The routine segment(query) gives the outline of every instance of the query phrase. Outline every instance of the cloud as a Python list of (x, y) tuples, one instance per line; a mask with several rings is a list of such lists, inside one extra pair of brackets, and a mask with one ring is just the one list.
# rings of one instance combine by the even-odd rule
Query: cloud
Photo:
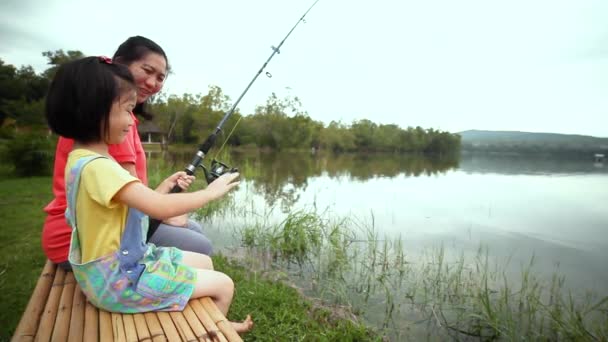
[[(608, 28), (605, 24), (608, 2), (600, 0), (556, 2), (551, 0), (497, 2), (484, 0), (402, 2), (393, 0), (380, 0), (373, 2), (333, 0), (320, 2), (307, 16), (307, 23), (299, 25), (266, 69), (274, 77), (260, 77), (239, 105), (243, 113), (250, 113), (274, 91), (280, 96), (293, 95), (301, 98), (304, 108), (314, 119), (326, 122), (340, 119), (348, 123), (355, 119), (368, 118), (380, 123), (391, 123), (457, 131), (473, 128), (541, 131), (546, 127), (555, 132), (591, 134), (608, 137), (608, 60)], [(1, 58), (14, 65), (30, 64), (39, 71), (46, 69), (46, 61), (41, 55), (42, 50), (80, 50), (87, 55), (112, 54), (118, 45), (131, 35), (144, 35), (158, 42), (166, 51), (174, 71), (164, 89), (169, 93), (206, 93), (208, 84), (219, 85), (234, 101), (271, 53), (270, 45), (277, 45), (311, 3), (303, 0), (288, 2), (278, 0), (205, 2), (189, 1), (170, 3), (152, 0), (121, 3), (117, 0), (90, 2), (47, 1), (43, 7), (36, 1), (3, 0), (0, 6)]]

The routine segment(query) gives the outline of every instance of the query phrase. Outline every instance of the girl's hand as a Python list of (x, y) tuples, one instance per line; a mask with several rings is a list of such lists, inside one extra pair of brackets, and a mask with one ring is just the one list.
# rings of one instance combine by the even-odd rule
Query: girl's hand
[(210, 184), (209, 184), (205, 190), (213, 199), (217, 199), (225, 195), (229, 191), (238, 185), (240, 182), (235, 180), (240, 176), (238, 172), (233, 173), (227, 173), (221, 176), (214, 181)]
[(177, 185), (183, 190), (185, 190), (192, 184), (196, 177), (192, 175), (187, 175), (186, 171), (180, 171), (175, 173), (163, 181), (156, 191), (163, 193), (169, 193), (174, 186)]

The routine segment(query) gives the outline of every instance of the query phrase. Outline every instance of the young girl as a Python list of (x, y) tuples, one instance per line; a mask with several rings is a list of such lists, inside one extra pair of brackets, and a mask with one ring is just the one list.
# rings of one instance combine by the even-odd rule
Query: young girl
[[(203, 190), (190, 193), (165, 194), (176, 184), (185, 189), (194, 179), (181, 171), (166, 179), (156, 192), (148, 188), (111, 158), (107, 145), (121, 143), (134, 123), (131, 113), (136, 104), (137, 96), (133, 78), (126, 66), (116, 64), (106, 57), (89, 57), (61, 65), (51, 84), (47, 98), (45, 113), (50, 127), (55, 133), (75, 140), (74, 148), (68, 157), (65, 174), (68, 208), (65, 214), (73, 229), (69, 258), (75, 277), (83, 292), (91, 303), (107, 311), (129, 313), (157, 310), (182, 311), (190, 298), (210, 296), (226, 316), (232, 299), (235, 285), (227, 275), (211, 270), (207, 255), (185, 252), (173, 247), (159, 247), (145, 243), (149, 215), (162, 219), (184, 214), (221, 197), (237, 185), (238, 174), (227, 174), (219, 178)], [(238, 332), (250, 330), (253, 324), (249, 316), (245, 321), (233, 324)]]
[[(135, 36), (129, 38), (119, 46), (114, 55), (113, 62), (127, 66), (135, 81), (135, 86), (138, 90), (136, 107), (133, 111), (135, 123), (132, 127), (130, 133), (121, 144), (114, 144), (109, 146), (109, 154), (124, 168), (147, 185), (146, 156), (142, 146), (137, 128), (137, 115), (145, 118), (149, 116), (144, 109), (143, 105), (152, 95), (156, 94), (161, 90), (170, 71), (168, 58), (161, 46), (149, 39), (141, 36)], [(59, 137), (56, 148), (53, 175), (53, 189), (54, 199), (43, 209), (47, 213), (41, 236), (43, 250), (48, 259), (67, 270), (71, 268), (68, 257), (72, 229), (65, 219), (65, 211), (67, 207), (64, 172), (69, 152), (73, 149), (74, 140), (63, 137)], [(203, 234), (202, 228), (196, 221), (189, 219), (186, 214), (163, 221), (148, 241), (158, 246), (176, 247), (182, 250), (211, 255), (212, 251), (211, 241)]]

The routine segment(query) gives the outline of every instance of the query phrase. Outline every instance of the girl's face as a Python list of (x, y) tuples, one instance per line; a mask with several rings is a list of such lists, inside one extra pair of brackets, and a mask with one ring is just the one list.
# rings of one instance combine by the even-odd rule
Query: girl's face
[(104, 135), (106, 139), (106, 144), (119, 144), (123, 142), (127, 134), (129, 134), (131, 127), (134, 123), (131, 113), (136, 104), (137, 98), (137, 92), (134, 90), (121, 94), (119, 97), (113, 104), (109, 116), (108, 132)]
[(129, 69), (134, 77), (137, 88), (137, 103), (145, 102), (149, 97), (159, 92), (162, 88), (166, 75), (166, 69), (167, 67), (165, 58), (161, 55), (153, 52), (148, 53), (142, 58), (130, 64)]

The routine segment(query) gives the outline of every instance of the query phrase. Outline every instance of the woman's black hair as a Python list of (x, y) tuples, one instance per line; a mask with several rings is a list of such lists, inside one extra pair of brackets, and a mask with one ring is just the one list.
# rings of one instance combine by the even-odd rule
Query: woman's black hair
[[(166, 63), (167, 73), (171, 72), (168, 59), (163, 49), (155, 42), (143, 36), (134, 36), (129, 38), (118, 47), (113, 57), (114, 61), (128, 66), (133, 63), (145, 57), (149, 53), (156, 53), (160, 55), (164, 58)], [(145, 110), (145, 103), (138, 103), (133, 111), (136, 115), (140, 115), (147, 120), (151, 120), (154, 116)]]
[(109, 117), (112, 105), (119, 97), (128, 91), (136, 90), (134, 79), (128, 68), (123, 65), (113, 63), (106, 57), (88, 57), (66, 63), (59, 67), (52, 81), (46, 98), (45, 115), (51, 130), (57, 134), (74, 140), (81, 143), (91, 143), (103, 141), (103, 133), (108, 131)]

